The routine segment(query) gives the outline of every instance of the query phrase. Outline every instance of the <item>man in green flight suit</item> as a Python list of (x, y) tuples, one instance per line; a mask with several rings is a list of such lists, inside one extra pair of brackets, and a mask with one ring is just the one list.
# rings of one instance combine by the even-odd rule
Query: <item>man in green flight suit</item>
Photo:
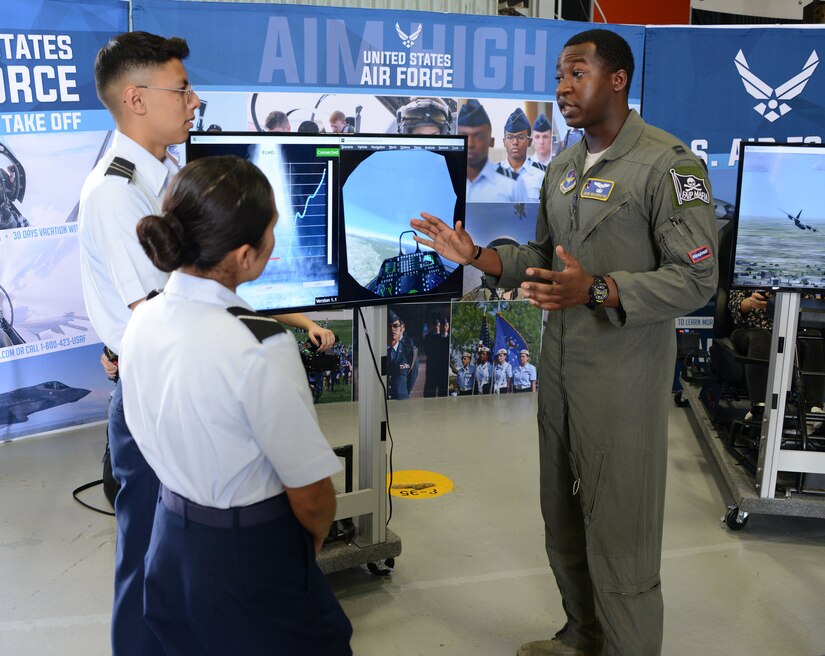
[(487, 274), (491, 287), (521, 287), (525, 299), (549, 313), (541, 349), (538, 406), (541, 508), (545, 524), (546, 550), (560, 591), (567, 621), (553, 639), (527, 643), (519, 649), (518, 656), (557, 654), (644, 656), (661, 654), (663, 614), (660, 569), (666, 469), (667, 418), (676, 352), (674, 319), (703, 306), (716, 289), (716, 223), (707, 175), (700, 160), (676, 137), (646, 124), (628, 105), (628, 92), (634, 68), (632, 52), (624, 39), (609, 30), (590, 30), (571, 37), (557, 60), (557, 103), (569, 127), (584, 129), (584, 139), (552, 160), (542, 186), (535, 240), (520, 246), (481, 249), (458, 221), (454, 230), (429, 213), (411, 221), (412, 227), (427, 236), (415, 238), (451, 260), (471, 264)]

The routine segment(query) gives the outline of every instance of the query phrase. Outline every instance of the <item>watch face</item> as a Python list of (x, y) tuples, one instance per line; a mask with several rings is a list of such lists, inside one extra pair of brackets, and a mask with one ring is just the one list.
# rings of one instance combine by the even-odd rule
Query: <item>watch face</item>
[(602, 277), (597, 277), (590, 288), (590, 297), (592, 303), (601, 304), (609, 297), (609, 287)]
[(600, 303), (605, 301), (608, 297), (609, 289), (605, 283), (600, 283), (594, 286), (593, 295), (595, 301)]

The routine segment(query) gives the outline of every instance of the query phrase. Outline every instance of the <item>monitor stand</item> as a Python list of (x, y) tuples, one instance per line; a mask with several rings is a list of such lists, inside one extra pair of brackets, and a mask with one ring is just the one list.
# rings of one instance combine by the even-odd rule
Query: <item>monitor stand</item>
[[(376, 574), (388, 574), (396, 556), (401, 553), (401, 539), (386, 527), (387, 500), (386, 418), (385, 414), (387, 306), (368, 306), (360, 309), (370, 338), (369, 344), (359, 324), (358, 355), (358, 382), (359, 437), (358, 452), (359, 485), (357, 490), (338, 494), (335, 519), (355, 518), (356, 532), (352, 542), (336, 541), (325, 545), (318, 558), (319, 567), (325, 574), (365, 564)], [(358, 321), (359, 309), (354, 309), (354, 321)], [(381, 378), (375, 373), (376, 362), (381, 372)]]

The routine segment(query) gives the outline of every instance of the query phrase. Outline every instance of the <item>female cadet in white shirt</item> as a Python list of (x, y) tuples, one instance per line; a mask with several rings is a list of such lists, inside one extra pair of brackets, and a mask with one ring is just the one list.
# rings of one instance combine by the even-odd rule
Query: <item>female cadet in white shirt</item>
[[(274, 246), (273, 228), (277, 218), (272, 189), (264, 175), (251, 163), (235, 157), (214, 157), (193, 161), (176, 176), (165, 198), (162, 216), (146, 216), (138, 225), (138, 239), (157, 268), (173, 272), (162, 293), (137, 307), (122, 340), (121, 367), (127, 422), (143, 455), (162, 483), (146, 564), (144, 610), (148, 622), (169, 655), (213, 654), (350, 655), (351, 626), (315, 561), (335, 513), (335, 495), (329, 476), (342, 469), (319, 427), (294, 337), (273, 320), (256, 316), (235, 292), (237, 285), (260, 276)], [(244, 320), (235, 315), (254, 315)]]

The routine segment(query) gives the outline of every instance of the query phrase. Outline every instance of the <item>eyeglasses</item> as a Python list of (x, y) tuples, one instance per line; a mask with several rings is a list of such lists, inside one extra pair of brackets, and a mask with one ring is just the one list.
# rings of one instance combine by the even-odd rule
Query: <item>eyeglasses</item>
[(141, 88), (153, 90), (163, 90), (176, 92), (180, 93), (185, 94), (185, 103), (187, 104), (190, 102), (191, 96), (194, 90), (191, 85), (184, 89), (159, 87), (144, 85), (136, 85), (136, 88)]
[(403, 324), (396, 322), (395, 322), (390, 325), (391, 330), (392, 329), (395, 330), (399, 330), (402, 326)]
[(515, 142), (521, 144), (527, 141), (530, 137), (525, 134), (511, 135), (509, 134), (504, 136), (504, 142)]

